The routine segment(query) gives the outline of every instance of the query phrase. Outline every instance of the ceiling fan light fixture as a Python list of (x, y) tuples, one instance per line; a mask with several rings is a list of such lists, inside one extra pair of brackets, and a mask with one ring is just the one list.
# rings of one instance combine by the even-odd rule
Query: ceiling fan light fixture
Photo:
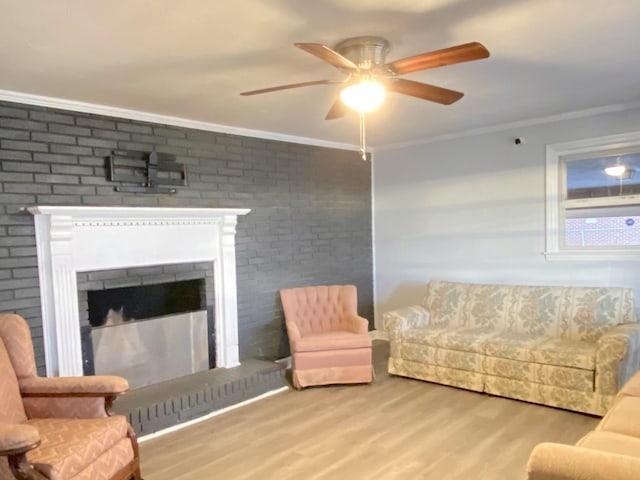
[(371, 80), (367, 80), (348, 86), (341, 91), (340, 96), (342, 102), (350, 108), (361, 113), (367, 113), (377, 109), (383, 103), (386, 93), (384, 87), (378, 82)]
[(622, 177), (625, 173), (627, 169), (625, 165), (621, 164), (618, 164), (605, 168), (605, 173), (610, 176), (617, 177)]

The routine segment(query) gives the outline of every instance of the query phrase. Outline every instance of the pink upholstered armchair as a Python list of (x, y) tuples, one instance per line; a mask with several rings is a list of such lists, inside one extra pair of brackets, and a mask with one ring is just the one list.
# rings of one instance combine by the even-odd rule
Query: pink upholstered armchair
[(352, 285), (335, 285), (298, 288), (281, 290), (280, 294), (284, 311), (292, 359), (293, 382), (296, 389), (312, 385), (319, 385), (353, 383), (370, 383), (373, 379), (372, 352), (372, 342), (368, 332), (368, 321), (357, 314), (357, 294), (356, 287)]
[(102, 376), (47, 378), (37, 376), (30, 332), (27, 323), (17, 315), (0, 313), (0, 480), (82, 480), (105, 479), (120, 480), (140, 478), (138, 447), (133, 429), (122, 415), (109, 416), (107, 411), (115, 396), (128, 390), (128, 382), (121, 377)]

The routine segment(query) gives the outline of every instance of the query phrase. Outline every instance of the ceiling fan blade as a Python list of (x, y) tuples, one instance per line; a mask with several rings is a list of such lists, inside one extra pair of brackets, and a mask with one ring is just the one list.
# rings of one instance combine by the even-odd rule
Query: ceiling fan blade
[(320, 80), (316, 81), (312, 81), (278, 86), (256, 90), (243, 92), (239, 95), (246, 96), (267, 93), (275, 91), (297, 88), (310, 86), (317, 85), (323, 85), (330, 84), (343, 83), (342, 81), (324, 80)]
[(452, 104), (464, 96), (463, 93), (435, 86), (419, 82), (403, 79), (394, 79), (385, 86), (388, 90), (403, 94), (446, 105)]
[(325, 118), (325, 120), (330, 120), (342, 117), (348, 112), (348, 108), (342, 101), (339, 97), (338, 97), (330, 109)]
[(358, 66), (350, 60), (326, 46), (318, 43), (294, 43), (295, 46), (305, 51), (338, 68), (349, 69), (353, 69), (357, 70)]
[(477, 42), (474, 42), (465, 44), (401, 59), (385, 65), (393, 73), (399, 75), (427, 69), (486, 58), (490, 55), (489, 51), (481, 44)]

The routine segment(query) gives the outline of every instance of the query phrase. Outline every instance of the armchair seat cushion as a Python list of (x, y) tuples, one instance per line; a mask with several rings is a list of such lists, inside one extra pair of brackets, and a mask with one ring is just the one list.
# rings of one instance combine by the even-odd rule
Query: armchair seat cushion
[[(42, 441), (41, 445), (26, 455), (30, 463), (50, 480), (67, 479), (73, 478), (88, 467), (106, 452), (110, 450), (122, 440), (126, 438), (128, 426), (125, 416), (117, 416), (89, 419), (70, 419), (66, 418), (36, 419), (27, 420), (26, 424), (37, 428)], [(133, 460), (134, 454), (129, 441), (129, 447), (126, 451), (126, 458), (112, 459), (120, 468)]]
[(372, 340), (367, 333), (359, 334), (347, 331), (334, 330), (319, 333), (307, 334), (293, 342), (293, 348), (294, 352), (308, 352), (365, 348), (371, 348), (372, 344)]

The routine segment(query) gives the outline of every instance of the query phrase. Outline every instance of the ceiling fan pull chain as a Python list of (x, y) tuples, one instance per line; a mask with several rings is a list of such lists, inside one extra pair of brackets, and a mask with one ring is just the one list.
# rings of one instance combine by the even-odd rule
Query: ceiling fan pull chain
[(363, 161), (366, 161), (366, 147), (365, 124), (365, 113), (360, 111), (359, 115), (360, 137), (360, 151)]

